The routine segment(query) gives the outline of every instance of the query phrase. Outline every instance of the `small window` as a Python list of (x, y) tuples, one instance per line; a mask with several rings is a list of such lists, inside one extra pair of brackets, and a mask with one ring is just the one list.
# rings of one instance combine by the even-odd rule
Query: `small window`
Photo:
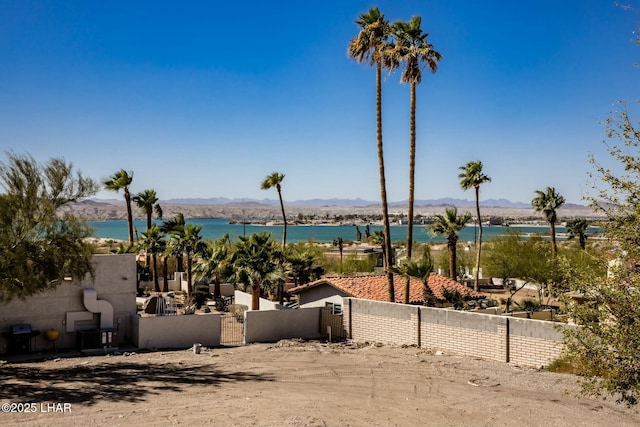
[(338, 315), (342, 314), (342, 305), (340, 304), (336, 304), (328, 302), (326, 302), (325, 305), (325, 307), (331, 310), (331, 314)]

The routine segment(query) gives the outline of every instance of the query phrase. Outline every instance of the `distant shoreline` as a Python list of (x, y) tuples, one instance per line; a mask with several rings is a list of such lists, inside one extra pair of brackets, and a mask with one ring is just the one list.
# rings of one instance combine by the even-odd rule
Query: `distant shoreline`
[[(186, 218), (199, 219), (226, 219), (240, 222), (248, 220), (282, 221), (280, 206), (224, 204), (215, 205), (195, 204), (161, 204), (166, 220), (180, 213)], [(342, 206), (288, 206), (284, 204), (288, 222), (294, 223), (298, 217), (305, 219), (300, 224), (310, 219), (330, 224), (334, 221), (346, 223), (375, 223), (381, 221), (381, 211), (379, 206), (358, 207)], [(86, 200), (81, 202), (71, 203), (61, 208), (61, 212), (69, 212), (84, 220), (99, 221), (126, 220), (127, 214), (124, 202), (101, 202), (94, 200)], [(485, 207), (480, 209), (483, 220), (498, 218), (514, 223), (544, 221), (543, 217), (530, 208), (515, 208)], [(603, 214), (583, 206), (572, 205), (568, 208), (563, 207), (557, 211), (560, 222), (575, 218), (584, 218), (590, 220), (600, 220), (605, 218)], [(415, 206), (414, 215), (428, 218), (444, 212), (450, 205), (440, 206)], [(407, 216), (407, 207), (390, 207), (390, 217), (393, 222)], [(145, 219), (144, 213), (134, 205), (133, 210), (134, 219)], [(460, 213), (469, 212), (473, 215), (475, 210), (467, 207), (457, 207)]]

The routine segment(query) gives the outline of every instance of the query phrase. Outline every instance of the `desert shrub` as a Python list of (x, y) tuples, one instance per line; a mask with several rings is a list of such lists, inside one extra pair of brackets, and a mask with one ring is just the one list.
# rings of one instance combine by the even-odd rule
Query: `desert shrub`
[(209, 285), (207, 284), (200, 284), (196, 286), (191, 297), (193, 305), (194, 303), (198, 310), (205, 304), (207, 299), (211, 297)]
[(520, 307), (523, 311), (533, 312), (534, 311), (538, 311), (542, 308), (540, 302), (530, 298), (524, 300), (519, 303), (518, 303)]

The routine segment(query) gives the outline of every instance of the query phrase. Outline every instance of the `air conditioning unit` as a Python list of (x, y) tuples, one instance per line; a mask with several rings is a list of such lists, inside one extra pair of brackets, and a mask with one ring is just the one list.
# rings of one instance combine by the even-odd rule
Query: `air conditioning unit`
[(77, 346), (80, 351), (96, 350), (100, 350), (111, 347), (115, 336), (115, 333), (113, 329), (100, 329), (98, 330), (86, 330), (77, 332)]

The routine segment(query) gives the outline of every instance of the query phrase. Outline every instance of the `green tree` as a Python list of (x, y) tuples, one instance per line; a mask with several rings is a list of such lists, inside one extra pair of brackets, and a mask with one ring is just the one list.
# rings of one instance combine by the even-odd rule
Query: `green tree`
[[(617, 247), (613, 259), (603, 259), (603, 263), (609, 267), (606, 273), (597, 274), (580, 268), (566, 267), (565, 274), (567, 292), (562, 295), (570, 317), (579, 327), (565, 330), (565, 346), (563, 355), (579, 370), (583, 393), (596, 396), (609, 395), (630, 406), (637, 404), (640, 397), (640, 359), (637, 352), (640, 347), (640, 323), (637, 318), (640, 305), (640, 271), (637, 266), (640, 255), (640, 128), (631, 120), (625, 105), (621, 103), (620, 110), (605, 121), (607, 140), (605, 144), (617, 167), (611, 168), (601, 164), (592, 156), (590, 161), (594, 169), (589, 176), (595, 192), (588, 199), (593, 208), (605, 214), (607, 219), (602, 225), (607, 235)], [(583, 302), (578, 304), (570, 295), (583, 295)]]
[(138, 208), (142, 209), (145, 214), (146, 218), (146, 222), (147, 230), (151, 229), (152, 221), (152, 215), (154, 211), (159, 219), (162, 219), (163, 212), (161, 207), (155, 190), (147, 189), (137, 194), (132, 197), (132, 201), (136, 204)]
[(557, 253), (557, 249), (555, 228), (555, 224), (557, 220), (557, 210), (566, 202), (563, 196), (556, 192), (555, 187), (547, 187), (545, 191), (537, 190), (535, 192), (536, 196), (532, 200), (531, 204), (535, 211), (543, 214), (550, 225), (550, 233), (552, 245), (552, 253), (555, 257)]
[(59, 158), (53, 158), (41, 165), (31, 155), (18, 155), (9, 151), (6, 162), (0, 162), (0, 180), (5, 191), (0, 197), (0, 302), (7, 302), (16, 297), (22, 299), (42, 291), (55, 288), (66, 278), (81, 279), (88, 273), (93, 273), (91, 259), (93, 248), (85, 239), (91, 235), (91, 228), (70, 213), (62, 213), (60, 209), (69, 204), (97, 193), (98, 186), (92, 179), (83, 177), (80, 172), (74, 173), (72, 165)]
[(190, 296), (192, 292), (192, 273), (193, 259), (194, 255), (202, 255), (207, 247), (200, 234), (202, 226), (189, 223), (176, 229), (172, 232), (169, 244), (173, 252), (180, 251), (186, 255), (187, 265), (187, 292)]
[(542, 293), (542, 289), (557, 281), (557, 274), (556, 264), (547, 244), (538, 236), (533, 236), (525, 240), (518, 231), (510, 231), (506, 235), (496, 237), (489, 242), (486, 249), (484, 263), (488, 275), (501, 278), (504, 284), (515, 278), (523, 280), (519, 287), (509, 286), (510, 294), (506, 301), (506, 311), (510, 310), (514, 295), (531, 282), (538, 286), (540, 297)]
[(471, 218), (470, 213), (465, 213), (458, 217), (457, 208), (453, 207), (454, 208), (445, 208), (445, 215), (439, 214), (435, 215), (436, 220), (429, 228), (430, 232), (437, 235), (446, 237), (447, 241), (447, 247), (449, 254), (449, 271), (450, 278), (456, 280), (456, 267), (457, 247), (458, 235), (465, 225)]
[(483, 173), (483, 165), (481, 161), (472, 161), (459, 168), (462, 172), (458, 176), (462, 189), (466, 191), (472, 188), (475, 190), (476, 213), (478, 228), (478, 238), (476, 254), (476, 260), (474, 280), (474, 290), (479, 291), (479, 275), (481, 258), (482, 240), (483, 230), (480, 212), (479, 195), (480, 186), (483, 184), (491, 181), (490, 177)]
[(159, 280), (157, 270), (157, 255), (163, 251), (164, 245), (163, 240), (164, 236), (160, 229), (156, 224), (152, 224), (151, 227), (144, 232), (142, 232), (142, 238), (138, 240), (137, 245), (139, 249), (145, 251), (147, 258), (151, 255), (152, 262), (154, 289), (155, 292), (160, 292)]
[[(410, 130), (409, 189), (407, 235), (407, 258), (412, 259), (413, 237), (415, 178), (416, 136), (416, 87), (421, 82), (423, 69), (427, 67), (433, 72), (437, 72), (437, 65), (441, 58), (440, 53), (436, 52), (431, 44), (427, 41), (428, 33), (423, 33), (421, 26), (421, 17), (415, 15), (409, 22), (397, 21), (391, 27), (391, 32), (394, 37), (395, 43), (388, 49), (387, 58), (387, 63), (391, 64), (391, 69), (404, 64), (401, 76), (401, 83), (410, 84)], [(410, 279), (408, 277), (405, 282), (404, 303), (408, 305)]]
[(281, 189), (281, 184), (285, 176), (278, 172), (273, 172), (264, 179), (261, 184), (261, 189), (266, 190), (275, 187), (278, 193), (279, 199), (283, 220), (283, 231), (282, 250), (284, 250), (286, 246), (287, 226), (287, 221), (285, 213)]
[(131, 204), (131, 196), (129, 188), (133, 180), (133, 172), (128, 172), (123, 169), (121, 169), (106, 180), (104, 181), (103, 185), (106, 190), (118, 192), (118, 191), (123, 190), (127, 213), (129, 245), (131, 248), (134, 242), (133, 233), (133, 220)]
[(587, 238), (586, 231), (588, 228), (588, 224), (586, 219), (579, 218), (567, 222), (566, 226), (569, 240), (578, 237), (579, 244), (581, 249), (585, 251)]
[(250, 236), (240, 236), (235, 245), (235, 251), (232, 257), (235, 273), (235, 280), (251, 290), (252, 296), (252, 310), (259, 310), (259, 302), (262, 290), (266, 291), (273, 288), (276, 284), (284, 278), (284, 271), (282, 263), (283, 259), (283, 254), (271, 237), (270, 233), (254, 234)]
[(376, 67), (376, 119), (377, 149), (379, 169), (380, 186), (385, 246), (385, 265), (388, 281), (388, 293), (389, 301), (394, 302), (395, 296), (393, 274), (389, 269), (393, 264), (391, 259), (392, 251), (386, 189), (382, 127), (382, 81), (381, 77), (383, 67), (390, 65), (386, 58), (390, 28), (389, 23), (376, 7), (360, 15), (356, 22), (360, 29), (358, 35), (351, 40), (348, 47), (348, 56), (359, 63), (364, 62)]

